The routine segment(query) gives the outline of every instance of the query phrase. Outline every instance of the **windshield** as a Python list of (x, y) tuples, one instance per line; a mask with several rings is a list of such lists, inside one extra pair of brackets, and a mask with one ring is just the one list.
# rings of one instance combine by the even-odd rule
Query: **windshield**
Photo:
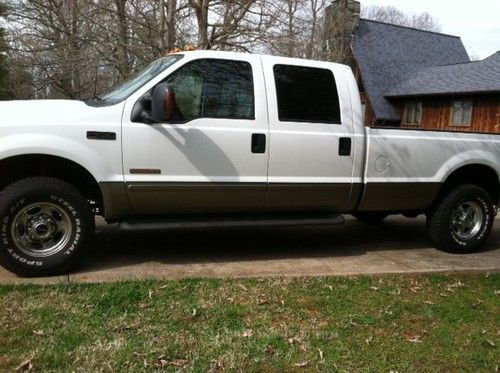
[(99, 97), (99, 100), (117, 103), (127, 98), (138, 89), (183, 57), (183, 55), (172, 55), (170, 56), (164, 57), (155, 61), (150, 64), (140, 72), (128, 80), (119, 84), (106, 93)]

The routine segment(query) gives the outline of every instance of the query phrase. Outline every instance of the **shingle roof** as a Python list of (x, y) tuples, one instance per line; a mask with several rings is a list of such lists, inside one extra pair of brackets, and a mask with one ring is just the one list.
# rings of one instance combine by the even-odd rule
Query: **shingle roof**
[(500, 92), (500, 52), (497, 52), (484, 60), (467, 63), (426, 68), (414, 74), (408, 78), (402, 81), (387, 93), (385, 97), (402, 97), (447, 94), (482, 93), (495, 93)]
[(384, 97), (402, 81), (412, 74), (426, 68), (438, 66), (469, 62), (470, 60), (463, 44), (459, 37), (394, 25), (371, 20), (361, 19), (357, 33), (353, 36), (352, 45), (353, 52), (359, 67), (364, 87), (372, 105), (377, 119), (400, 121), (400, 110)]

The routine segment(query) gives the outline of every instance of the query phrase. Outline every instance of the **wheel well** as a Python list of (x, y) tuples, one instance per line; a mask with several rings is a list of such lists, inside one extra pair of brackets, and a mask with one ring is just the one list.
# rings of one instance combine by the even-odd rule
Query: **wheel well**
[(0, 161), (0, 190), (12, 183), (27, 177), (40, 176), (44, 176), (53, 177), (67, 182), (79, 190), (89, 202), (94, 212), (99, 215), (103, 215), (103, 202), (101, 190), (98, 183), (89, 171), (80, 165), (67, 159), (55, 156), (36, 154), (31, 154), (7, 158)]
[(445, 194), (458, 185), (465, 184), (473, 184), (482, 187), (489, 194), (496, 205), (500, 204), (500, 182), (499, 177), (493, 169), (487, 166), (481, 165), (468, 165), (458, 169), (448, 176), (440, 192), (438, 198)]

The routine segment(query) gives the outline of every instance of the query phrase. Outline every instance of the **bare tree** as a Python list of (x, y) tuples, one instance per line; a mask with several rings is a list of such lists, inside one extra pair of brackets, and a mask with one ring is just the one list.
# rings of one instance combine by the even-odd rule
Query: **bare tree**
[(424, 30), (437, 32), (441, 30), (441, 26), (438, 20), (426, 12), (414, 15), (409, 15), (392, 6), (382, 6), (372, 5), (372, 6), (361, 7), (361, 17), (364, 18), (392, 24), (420, 29)]
[(293, 57), (322, 59), (325, 57), (322, 49), (324, 33), (324, 11), (329, 2), (328, 0), (268, 0), (266, 3), (266, 10), (271, 20), (270, 26), (266, 28), (262, 35), (262, 41), (266, 48), (270, 53), (284, 56)]
[(251, 52), (264, 52), (295, 57), (323, 59), (322, 42), (324, 31), (323, 13), (329, 0), (93, 0), (5, 0), (11, 10), (5, 19), (8, 41), (9, 72), (16, 83), (14, 89), (16, 97), (32, 98), (60, 97), (79, 98), (89, 97), (128, 77), (149, 62), (162, 56), (176, 47), (191, 44), (200, 49), (232, 50)]
[(197, 39), (194, 44), (200, 49), (211, 49), (228, 50), (228, 49), (249, 51), (256, 39), (256, 35), (261, 31), (263, 13), (259, 11), (264, 0), (246, 0), (242, 1), (230, 0), (188, 0), (189, 5), (193, 12), (195, 17), (197, 30)]
[[(5, 53), (7, 49), (6, 42), (4, 36), (4, 31), (2, 27), (0, 27), (0, 99), (4, 99), (9, 97), (8, 81), (7, 58)], [(0, 3), (0, 17), (5, 16), (6, 8)]]

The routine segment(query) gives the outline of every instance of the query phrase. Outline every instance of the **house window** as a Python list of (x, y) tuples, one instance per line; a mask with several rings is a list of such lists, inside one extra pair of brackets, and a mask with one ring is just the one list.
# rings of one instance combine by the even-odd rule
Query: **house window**
[(465, 100), (455, 100), (452, 102), (451, 119), (451, 126), (459, 126), (468, 127), (471, 125), (472, 109), (473, 103), (471, 99)]
[(404, 124), (411, 125), (419, 125), (421, 124), (422, 112), (422, 102), (418, 102), (414, 101), (415, 102), (406, 102), (405, 104), (404, 119)]

